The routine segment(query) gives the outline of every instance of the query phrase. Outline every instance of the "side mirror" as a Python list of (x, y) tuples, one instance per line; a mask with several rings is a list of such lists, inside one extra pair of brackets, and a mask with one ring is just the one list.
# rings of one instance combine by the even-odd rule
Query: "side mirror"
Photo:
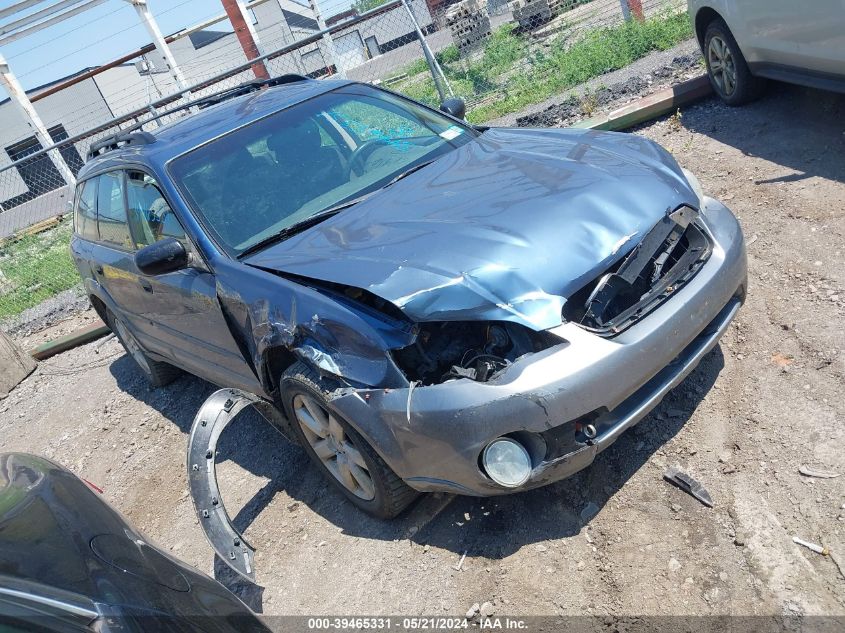
[(174, 238), (167, 238), (138, 250), (134, 258), (136, 266), (143, 275), (157, 275), (182, 269), (188, 267), (188, 254), (183, 244)]
[(464, 119), (466, 112), (466, 104), (461, 98), (451, 98), (446, 100), (441, 104), (440, 109), (441, 111), (459, 119)]

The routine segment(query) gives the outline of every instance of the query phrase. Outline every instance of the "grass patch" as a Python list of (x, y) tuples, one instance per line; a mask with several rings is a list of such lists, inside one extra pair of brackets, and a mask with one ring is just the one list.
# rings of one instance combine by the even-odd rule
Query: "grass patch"
[[(684, 12), (659, 15), (641, 22), (633, 21), (593, 30), (569, 46), (563, 37), (543, 51), (532, 51), (524, 37), (515, 33), (513, 24), (500, 27), (489, 38), (481, 55), (474, 61), (453, 59), (450, 52), (450, 61), (441, 60), (441, 64), (455, 94), (472, 102), (496, 94), (494, 102), (470, 107), (466, 116), (470, 122), (481, 123), (522, 109), (604, 74), (624, 67), (654, 51), (665, 50), (693, 36), (688, 14)], [(395, 86), (398, 91), (434, 106), (439, 105), (439, 98), (431, 78), (423, 76), (409, 79)]]
[(28, 308), (32, 307), (64, 290), (71, 288), (80, 283), (80, 279), (71, 257), (69, 247), (71, 232), (71, 222), (67, 220), (55, 228), (35, 235), (24, 237), (0, 247), (0, 319), (16, 315)]

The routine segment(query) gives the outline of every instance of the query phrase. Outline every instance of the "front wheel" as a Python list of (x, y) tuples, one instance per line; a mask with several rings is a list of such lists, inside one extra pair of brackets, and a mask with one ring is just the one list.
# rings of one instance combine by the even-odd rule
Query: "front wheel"
[(329, 409), (327, 396), (333, 387), (315, 371), (304, 363), (297, 362), (281, 375), (281, 394), (286, 413), (297, 438), (311, 459), (354, 506), (376, 517), (387, 519), (398, 516), (419, 494), (406, 485), (390, 468), (355, 429)]
[(704, 41), (704, 53), (709, 79), (714, 90), (726, 104), (734, 106), (745, 104), (759, 97), (765, 85), (765, 81), (752, 75), (735, 39), (724, 21), (719, 18), (711, 22), (706, 29)]

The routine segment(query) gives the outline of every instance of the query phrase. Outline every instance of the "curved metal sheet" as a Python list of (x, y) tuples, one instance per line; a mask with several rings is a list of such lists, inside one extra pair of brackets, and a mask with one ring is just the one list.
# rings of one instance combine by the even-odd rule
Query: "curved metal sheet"
[(224, 429), (244, 408), (262, 402), (257, 396), (235, 389), (221, 389), (212, 394), (201, 406), (193, 422), (187, 449), (187, 464), (189, 488), (197, 515), (206, 537), (218, 556), (233, 570), (251, 582), (255, 582), (254, 559), (255, 549), (248, 543), (234, 526), (226, 511), (217, 483), (215, 461), (217, 443)]

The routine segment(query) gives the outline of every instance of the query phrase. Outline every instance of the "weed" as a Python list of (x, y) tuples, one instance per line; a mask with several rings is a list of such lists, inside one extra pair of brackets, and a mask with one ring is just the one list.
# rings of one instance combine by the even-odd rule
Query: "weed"
[(682, 114), (679, 108), (678, 108), (675, 113), (669, 116), (668, 121), (669, 126), (672, 131), (678, 131), (682, 128), (681, 124)]
[(583, 115), (590, 118), (598, 107), (598, 100), (596, 94), (588, 90), (586, 90), (580, 101), (580, 108)]

